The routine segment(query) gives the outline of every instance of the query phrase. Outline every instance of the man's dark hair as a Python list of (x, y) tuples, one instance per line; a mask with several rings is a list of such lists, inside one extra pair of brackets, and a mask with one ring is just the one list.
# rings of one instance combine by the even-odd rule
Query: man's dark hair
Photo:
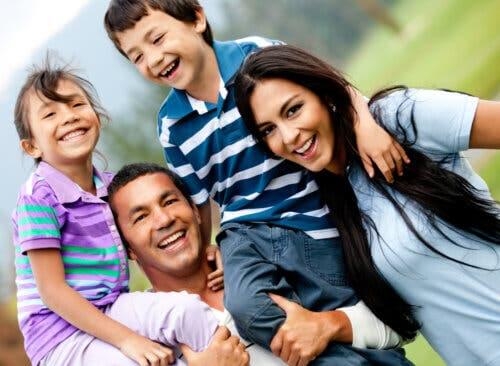
[(165, 175), (171, 179), (173, 183), (179, 190), (189, 203), (191, 205), (195, 205), (183, 181), (177, 174), (166, 168), (157, 164), (144, 162), (142, 163), (134, 163), (123, 166), (117, 173), (108, 187), (108, 201), (113, 209), (113, 199), (115, 194), (122, 188), (129, 183), (143, 176), (153, 174), (160, 173)]
[[(134, 27), (144, 16), (148, 15), (150, 9), (161, 11), (180, 21), (187, 22), (195, 22), (197, 18), (196, 12), (203, 9), (197, 0), (111, 0), (104, 18), (104, 24), (108, 35), (120, 53), (127, 57), (121, 48), (116, 34), (125, 31)], [(207, 19), (205, 31), (202, 34), (203, 38), (208, 45), (213, 46), (213, 34), (209, 23)]]

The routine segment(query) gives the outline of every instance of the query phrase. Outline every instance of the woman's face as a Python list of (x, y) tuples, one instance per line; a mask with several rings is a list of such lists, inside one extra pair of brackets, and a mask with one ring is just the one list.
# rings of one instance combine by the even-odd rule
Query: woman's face
[(305, 87), (284, 79), (269, 79), (258, 82), (250, 98), (250, 104), (254, 114), (258, 130), (262, 139), (273, 153), (283, 158), (301, 165), (311, 171), (317, 172), (329, 167), (332, 162), (334, 146), (334, 132), (332, 128), (330, 113), (318, 96)]

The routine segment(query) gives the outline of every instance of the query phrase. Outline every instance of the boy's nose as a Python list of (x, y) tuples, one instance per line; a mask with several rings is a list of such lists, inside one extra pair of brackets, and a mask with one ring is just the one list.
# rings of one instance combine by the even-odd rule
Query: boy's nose
[(162, 64), (163, 56), (161, 52), (150, 52), (148, 59), (148, 65), (152, 70)]

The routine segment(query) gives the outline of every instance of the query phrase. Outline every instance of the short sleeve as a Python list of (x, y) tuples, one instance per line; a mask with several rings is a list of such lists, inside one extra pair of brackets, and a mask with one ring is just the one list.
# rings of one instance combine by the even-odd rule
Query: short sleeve
[(165, 159), (169, 169), (178, 175), (182, 179), (188, 190), (194, 203), (199, 206), (205, 204), (209, 198), (209, 194), (202, 182), (196, 173), (195, 169), (181, 150), (177, 145), (173, 144), (170, 140), (169, 124), (171, 124), (168, 119), (164, 123), (159, 117), (158, 128), (158, 133), (161, 145), (162, 145)]
[(20, 246), (21, 251), (24, 255), (28, 251), (33, 249), (56, 248), (60, 248), (60, 227), (56, 211), (51, 204), (47, 200), (30, 195), (24, 195), (19, 198), (14, 217), (14, 225), (16, 226), (17, 240), (16, 244)]
[[(397, 136), (395, 137), (403, 141), (405, 134), (409, 141), (415, 141), (415, 148), (425, 153), (447, 154), (460, 152), (469, 148), (470, 134), (478, 102), (478, 98), (459, 93), (435, 90), (409, 89), (396, 91), (373, 103), (372, 110), (381, 117), (381, 123)], [(413, 120), (416, 128), (416, 139), (412, 124)]]

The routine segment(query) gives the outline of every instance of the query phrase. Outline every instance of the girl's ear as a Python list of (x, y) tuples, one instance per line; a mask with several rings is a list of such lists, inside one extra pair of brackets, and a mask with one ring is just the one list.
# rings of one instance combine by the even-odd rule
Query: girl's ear
[(24, 151), (30, 156), (35, 159), (41, 158), (42, 156), (42, 152), (32, 140), (33, 139), (23, 139), (20, 141), (20, 145), (23, 150)]
[(201, 34), (202, 33), (206, 30), (207, 24), (206, 17), (204, 12), (203, 9), (198, 9), (200, 10), (196, 10), (196, 18), (197, 18), (194, 23), (196, 32)]

